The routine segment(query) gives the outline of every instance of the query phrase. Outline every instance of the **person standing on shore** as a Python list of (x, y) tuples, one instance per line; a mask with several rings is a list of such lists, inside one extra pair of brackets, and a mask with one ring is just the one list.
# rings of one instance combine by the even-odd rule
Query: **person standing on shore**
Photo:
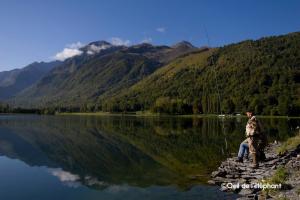
[(259, 166), (258, 161), (260, 160), (264, 160), (265, 158), (264, 149), (266, 146), (267, 142), (266, 137), (262, 129), (262, 126), (259, 120), (254, 115), (252, 111), (247, 111), (246, 114), (248, 118), (248, 121), (246, 125), (246, 131), (247, 143), (248, 141), (250, 155), (252, 156), (253, 162), (253, 168), (257, 168)]
[(243, 158), (246, 154), (246, 158), (248, 156), (249, 152), (252, 157), (253, 163), (252, 167), (257, 169), (258, 165), (258, 161), (261, 160), (261, 161), (266, 159), (264, 152), (264, 149), (267, 143), (267, 140), (265, 135), (262, 129), (262, 126), (259, 120), (254, 116), (252, 111), (247, 111), (246, 114), (248, 118), (248, 120), (246, 126), (246, 135), (247, 139), (242, 142), (239, 150), (237, 162), (243, 162)]

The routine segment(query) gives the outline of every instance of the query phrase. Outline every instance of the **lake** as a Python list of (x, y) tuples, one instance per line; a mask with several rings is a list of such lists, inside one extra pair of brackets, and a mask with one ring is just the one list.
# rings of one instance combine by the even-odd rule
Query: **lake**
[[(238, 151), (239, 144), (244, 138), (244, 129), (247, 119), (243, 117), (229, 118), (205, 117), (201, 118), (169, 117), (99, 116), (50, 116), (28, 115), (0, 115), (0, 199), (44, 200), (62, 199), (66, 200), (89, 199), (115, 199), (234, 199), (236, 195), (220, 192), (218, 187), (206, 185), (211, 172), (217, 168), (220, 162)], [(275, 118), (261, 118), (262, 123), (270, 141), (279, 140), (283, 141), (294, 134), (295, 127), (299, 125), (299, 119)]]

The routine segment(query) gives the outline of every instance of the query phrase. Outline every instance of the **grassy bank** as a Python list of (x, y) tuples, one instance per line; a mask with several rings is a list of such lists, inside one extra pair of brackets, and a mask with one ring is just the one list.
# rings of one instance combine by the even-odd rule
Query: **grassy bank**
[[(280, 166), (275, 172), (272, 176), (265, 180), (263, 183), (276, 184), (281, 184), (281, 188), (280, 190), (276, 189), (267, 189), (263, 191), (266, 197), (269, 196), (275, 199), (299, 199), (300, 197), (300, 192), (299, 181), (297, 177), (299, 177), (300, 173), (299, 168), (296, 167), (297, 159), (297, 158), (290, 157), (288, 162), (284, 166)], [(300, 144), (300, 132), (298, 128), (298, 133), (293, 137), (289, 138), (287, 141), (283, 142), (281, 146), (276, 149), (277, 153), (281, 154), (286, 153), (286, 152), (295, 150)]]
[(299, 131), (297, 135), (293, 137), (290, 138), (286, 141), (277, 149), (277, 153), (282, 154), (286, 152), (287, 151), (295, 149), (296, 147), (300, 145), (300, 131), (298, 130)]

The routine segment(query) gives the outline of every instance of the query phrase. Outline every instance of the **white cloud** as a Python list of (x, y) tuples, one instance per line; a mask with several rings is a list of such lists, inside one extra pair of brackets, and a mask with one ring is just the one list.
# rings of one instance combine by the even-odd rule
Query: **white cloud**
[(116, 46), (123, 46), (121, 45), (127, 46), (131, 43), (130, 40), (124, 40), (120, 38), (116, 37), (112, 37), (111, 39), (111, 43)]
[(54, 59), (58, 60), (63, 61), (69, 58), (79, 55), (81, 55), (83, 52), (80, 50), (78, 49), (84, 46), (85, 45), (80, 42), (75, 42), (77, 43), (74, 43), (66, 45), (66, 49), (65, 47), (61, 52), (58, 52), (54, 57)]
[(152, 38), (150, 37), (146, 38), (145, 38), (140, 42), (143, 43), (151, 43), (152, 42)]
[(55, 169), (50, 169), (51, 174), (59, 178), (59, 180), (63, 182), (70, 181), (76, 181), (80, 179), (78, 175), (74, 174), (71, 173), (63, 170), (59, 168)]
[(93, 55), (95, 53), (93, 51), (89, 50), (87, 52), (88, 55)]
[(160, 27), (155, 29), (157, 30), (155, 31), (162, 33), (166, 32), (166, 28), (164, 27)]
[(105, 45), (97, 46), (93, 44), (91, 45), (89, 45), (88, 49), (87, 54), (92, 55), (96, 53), (99, 53), (100, 51), (111, 47), (111, 45)]
[(63, 61), (68, 58), (75, 57), (73, 56), (81, 55), (83, 52), (82, 51), (78, 49), (64, 48), (63, 51), (60, 52), (56, 54), (54, 58), (57, 60), (62, 61)]
[(90, 186), (107, 186), (108, 184), (102, 181), (99, 181), (97, 178), (89, 176), (86, 176), (84, 177), (85, 181), (85, 185), (86, 184)]
[(79, 182), (80, 177), (78, 175), (74, 174), (71, 173), (63, 170), (59, 168), (55, 168), (53, 169), (49, 169), (50, 173), (54, 176), (55, 176), (64, 184), (70, 187), (74, 187), (75, 188), (80, 186), (81, 184)]
[(69, 44), (65, 47), (73, 49), (78, 49), (84, 46), (84, 44), (78, 41), (79, 42), (71, 43), (73, 44)]

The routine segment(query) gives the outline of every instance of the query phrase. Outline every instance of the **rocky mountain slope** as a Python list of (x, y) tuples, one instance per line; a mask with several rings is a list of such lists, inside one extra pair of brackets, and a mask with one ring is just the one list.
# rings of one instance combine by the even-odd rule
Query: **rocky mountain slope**
[(35, 62), (21, 69), (16, 69), (9, 71), (0, 72), (0, 99), (4, 100), (12, 97), (24, 89), (28, 87), (29, 87), (40, 79), (48, 72), (53, 68), (59, 65), (61, 63), (58, 61), (48, 62)]

